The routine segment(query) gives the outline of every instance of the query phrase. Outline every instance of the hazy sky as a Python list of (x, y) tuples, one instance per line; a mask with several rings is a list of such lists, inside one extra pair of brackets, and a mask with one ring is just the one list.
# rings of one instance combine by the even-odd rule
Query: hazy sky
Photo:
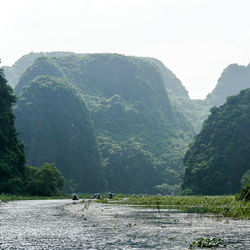
[(3, 65), (11, 65), (23, 55), (30, 52), (69, 51), (85, 53), (100, 52), (113, 52), (127, 55), (148, 56), (160, 59), (178, 77), (189, 92), (190, 98), (204, 98), (214, 88), (223, 69), (232, 63), (247, 65), (250, 61), (250, 0), (70, 0), (0, 0), (0, 25), (1, 29), (0, 48), (0, 56)]

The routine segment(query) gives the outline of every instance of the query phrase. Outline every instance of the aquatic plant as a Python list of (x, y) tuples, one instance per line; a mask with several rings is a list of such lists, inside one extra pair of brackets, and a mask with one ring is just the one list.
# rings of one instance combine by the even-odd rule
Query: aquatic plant
[(219, 238), (211, 238), (213, 239), (207, 238), (199, 238), (196, 240), (191, 242), (189, 246), (190, 249), (197, 248), (195, 247), (204, 248), (215, 248), (223, 245), (222, 242), (223, 241)]
[[(116, 201), (116, 203), (122, 204), (137, 205), (154, 208), (159, 210), (163, 208), (174, 208), (179, 209), (184, 212), (191, 213), (214, 214), (219, 215), (225, 217), (229, 217), (237, 219), (250, 219), (250, 202), (241, 201), (236, 199), (235, 196), (159, 196), (148, 196), (144, 197), (129, 197), (125, 199), (124, 198)], [(113, 202), (109, 204), (114, 204)]]

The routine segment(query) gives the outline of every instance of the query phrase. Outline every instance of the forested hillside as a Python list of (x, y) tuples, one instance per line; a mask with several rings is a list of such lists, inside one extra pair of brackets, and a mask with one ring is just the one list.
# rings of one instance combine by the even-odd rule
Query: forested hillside
[(169, 96), (172, 107), (185, 115), (188, 119), (194, 128), (196, 133), (199, 132), (203, 122), (207, 117), (209, 108), (205, 102), (201, 100), (193, 100), (189, 98), (188, 92), (182, 84), (180, 80), (166, 67), (165, 67), (163, 63), (156, 59), (152, 58), (146, 58), (155, 64), (158, 68), (162, 75), (164, 82), (166, 88)]
[[(181, 112), (188, 118), (194, 128), (196, 132), (199, 132), (203, 121), (207, 117), (209, 108), (205, 102), (201, 100), (193, 100), (189, 98), (187, 91), (178, 78), (160, 61), (154, 58), (143, 58), (146, 60), (154, 64), (158, 69), (161, 74), (171, 102), (172, 107)], [(34, 53), (32, 52), (22, 57), (11, 67), (7, 66), (3, 67), (7, 78), (10, 85), (14, 88), (17, 84), (25, 70), (32, 65), (37, 58), (42, 57), (60, 57), (72, 55), (83, 56), (88, 54), (77, 54), (70, 52), (50, 52), (44, 53), (42, 52), (38, 53)], [(15, 90), (18, 92), (18, 88), (22, 89), (19, 83), (19, 87)]]
[(74, 87), (63, 79), (49, 76), (38, 76), (28, 83), (26, 87), (23, 89), (18, 102), (15, 108), (16, 119), (16, 126), (20, 132), (20, 136), (25, 146), (25, 151), (28, 163), (33, 166), (40, 166), (46, 162), (55, 164), (66, 178), (66, 190), (70, 191), (84, 191), (88, 192), (104, 190), (105, 184), (102, 160), (100, 154), (89, 113), (83, 101)]
[[(27, 147), (28, 162), (41, 156), (43, 162), (47, 156), (50, 161), (56, 162), (60, 154), (57, 145), (53, 140), (65, 141), (65, 146), (71, 151), (74, 144), (69, 142), (66, 134), (70, 128), (62, 125), (68, 121), (69, 115), (73, 109), (59, 119), (61, 112), (56, 109), (54, 102), (59, 102), (63, 108), (71, 105), (71, 97), (65, 98), (66, 94), (59, 101), (55, 101), (63, 94), (59, 94), (61, 88), (53, 87), (59, 78), (66, 85), (75, 88), (81, 100), (85, 102), (94, 126), (94, 130), (98, 138), (105, 170), (105, 176), (108, 182), (108, 188), (116, 192), (156, 192), (155, 186), (164, 183), (167, 191), (172, 192), (171, 186), (179, 183), (179, 175), (183, 173), (182, 158), (194, 134), (192, 126), (188, 120), (171, 106), (161, 73), (156, 65), (143, 58), (130, 57), (114, 54), (93, 54), (84, 56), (52, 57), (45, 57), (37, 59), (33, 65), (25, 71), (14, 91), (21, 97), (16, 109), (17, 123), (21, 137)], [(74, 161), (83, 161), (77, 156), (67, 154), (68, 159), (67, 164), (69, 170), (72, 166)], [(33, 118), (26, 122), (25, 113), (30, 113), (33, 108)], [(53, 119), (47, 118), (51, 109), (56, 115)], [(29, 133), (37, 126), (37, 133), (35, 137)], [(55, 165), (65, 174), (64, 170), (61, 166), (62, 162)], [(77, 117), (81, 111), (77, 109), (73, 112)], [(43, 85), (48, 81), (53, 81), (48, 86)], [(41, 143), (38, 149), (36, 137)], [(38, 76), (50, 76), (50, 78), (42, 77)], [(46, 99), (51, 91), (50, 98)], [(54, 119), (59, 122), (54, 124)], [(33, 146), (28, 144), (33, 141)], [(84, 176), (85, 180), (90, 177)], [(97, 173), (93, 171), (94, 177)]]
[[(109, 188), (117, 192), (151, 192), (159, 190), (169, 192), (177, 189), (177, 185), (183, 172), (182, 158), (188, 145), (191, 141), (194, 134), (199, 132), (203, 122), (207, 117), (212, 106), (218, 106), (224, 103), (226, 96), (239, 93), (239, 91), (250, 86), (250, 66), (245, 67), (234, 64), (224, 70), (215, 89), (208, 95), (206, 100), (191, 100), (186, 89), (175, 75), (158, 60), (153, 58), (146, 58), (128, 57), (116, 54), (76, 54), (69, 52), (51, 52), (49, 53), (31, 53), (22, 57), (11, 67), (3, 67), (8, 77), (15, 89), (15, 93), (20, 96), (20, 100), (15, 111), (17, 116), (17, 125), (21, 132), (20, 136), (25, 143), (29, 163), (33, 165), (40, 165), (47, 161), (55, 163), (64, 176), (68, 176), (66, 184), (67, 187), (88, 189), (92, 184), (83, 183), (87, 178), (80, 179), (74, 170), (72, 174), (70, 170), (74, 164), (77, 170), (85, 169), (88, 173), (92, 173), (92, 167), (88, 166), (88, 155), (82, 156), (86, 144), (81, 148), (75, 148), (74, 158), (71, 153), (74, 143), (80, 143), (84, 139), (85, 127), (81, 124), (81, 138), (76, 142), (69, 139), (71, 135), (66, 133), (69, 126), (57, 121), (63, 120), (67, 121), (70, 113), (78, 117), (78, 111), (88, 120), (86, 127), (91, 130), (92, 137), (97, 136), (97, 142), (91, 143), (92, 156), (96, 155), (96, 161), (91, 160), (96, 178), (101, 180), (99, 190), (105, 186), (103, 172)], [(43, 120), (47, 119), (51, 105), (56, 101), (52, 98), (47, 100), (48, 92), (57, 93), (63, 87), (66, 92), (67, 88), (69, 98), (61, 98), (60, 104), (56, 109), (54, 118), (44, 125), (36, 123), (36, 113)], [(41, 125), (45, 128), (44, 133), (39, 136), (41, 144), (30, 133), (37, 124), (37, 131), (42, 131)], [(29, 123), (27, 119), (31, 107), (35, 108), (34, 119)], [(82, 107), (82, 111), (71, 106), (71, 97)], [(59, 160), (58, 143), (62, 148), (62, 153), (67, 160)], [(67, 105), (69, 109), (67, 114), (59, 111), (59, 106), (63, 109), (63, 105)], [(46, 148), (46, 141), (52, 144), (53, 151)], [(56, 138), (69, 142), (62, 146)], [(56, 137), (48, 136), (52, 130)], [(46, 109), (40, 108), (48, 103)], [(41, 91), (46, 87), (47, 91)], [(53, 122), (57, 124), (54, 128)]]
[[(154, 64), (158, 69), (162, 76), (172, 107), (176, 109), (178, 112), (182, 112), (191, 123), (197, 134), (200, 130), (203, 122), (209, 115), (209, 109), (213, 106), (218, 106), (223, 104), (226, 100), (227, 96), (238, 94), (242, 90), (250, 87), (250, 63), (247, 67), (236, 64), (229, 65), (222, 73), (214, 90), (209, 94), (205, 100), (194, 100), (189, 98), (187, 91), (178, 78), (160, 61), (154, 58), (143, 58), (146, 60)], [(32, 65), (37, 58), (46, 56), (47, 57), (61, 57), (73, 55), (81, 56), (85, 56), (88, 54), (76, 54), (72, 52), (51, 52), (43, 53), (45, 52), (35, 53), (32, 52), (22, 57), (11, 67), (7, 66), (3, 66), (8, 83), (13, 87), (15, 87), (26, 69)]]
[(22, 192), (24, 177), (25, 165), (25, 156), (23, 150), (23, 146), (17, 138), (17, 134), (16, 130), (14, 126), (14, 122), (15, 118), (11, 108), (14, 103), (15, 103), (16, 99), (11, 88), (7, 84), (7, 82), (3, 74), (3, 70), (0, 68), (0, 193), (10, 193), (17, 194)]
[(194, 141), (185, 155), (184, 162), (186, 168), (182, 188), (186, 193), (215, 195), (216, 194), (232, 194), (239, 191), (242, 177), (246, 175), (246, 172), (250, 170), (250, 89), (246, 89), (241, 91), (239, 95), (228, 97), (226, 103), (218, 108), (213, 106), (210, 115), (203, 125), (201, 132), (196, 136)]

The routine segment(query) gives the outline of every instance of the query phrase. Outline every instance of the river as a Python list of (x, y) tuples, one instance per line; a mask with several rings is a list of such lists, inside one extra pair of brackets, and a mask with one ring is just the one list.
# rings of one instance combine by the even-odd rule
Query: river
[[(246, 220), (235, 220), (202, 215), (181, 213), (174, 210), (161, 210), (160, 212), (156, 209), (117, 205), (106, 205), (87, 200), (74, 202), (71, 200), (34, 200), (30, 201), (12, 201), (5, 203), (0, 203), (0, 249), (182, 249), (188, 249), (189, 243), (194, 240), (200, 237), (217, 237), (222, 239), (227, 249), (250, 249), (250, 221)], [(217, 249), (226, 249), (223, 247)]]

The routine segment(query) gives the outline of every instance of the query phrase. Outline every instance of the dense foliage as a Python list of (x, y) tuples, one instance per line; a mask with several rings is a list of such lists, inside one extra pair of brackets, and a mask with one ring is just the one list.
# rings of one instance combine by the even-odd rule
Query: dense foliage
[(242, 201), (249, 202), (250, 200), (250, 180), (249, 183), (248, 183), (242, 187), (242, 188), (239, 194), (236, 194), (236, 198), (239, 200), (244, 200)]
[(30, 195), (50, 196), (55, 195), (60, 195), (62, 189), (64, 185), (64, 179), (60, 172), (57, 169), (53, 164), (44, 164), (40, 169), (31, 166), (27, 166), (25, 170), (25, 192)]
[(229, 97), (226, 103), (218, 108), (214, 107), (211, 110), (211, 114), (208, 119), (204, 122), (201, 132), (196, 136), (194, 141), (191, 145), (185, 156), (184, 161), (186, 168), (182, 187), (185, 192), (190, 192), (194, 194), (232, 194), (240, 191), (242, 177), (247, 176), (247, 172), (250, 168), (250, 89), (246, 89), (241, 91), (239, 95)]
[(16, 99), (11, 88), (7, 85), (7, 81), (4, 76), (2, 71), (0, 68), (0, 193), (10, 193), (14, 194), (22, 192), (22, 186), (24, 178), (24, 170), (25, 158), (23, 150), (23, 146), (17, 138), (16, 130), (14, 126), (14, 122), (15, 118), (11, 108), (14, 103), (15, 103)]
[(16, 120), (16, 126), (21, 133), (20, 136), (25, 145), (25, 150), (28, 164), (34, 166), (38, 166), (48, 162), (56, 165), (66, 179), (66, 188), (67, 192), (78, 191), (92, 192), (104, 189), (105, 185), (102, 168), (103, 166), (89, 113), (82, 99), (78, 94), (76, 89), (63, 79), (45, 76), (40, 76), (31, 81), (23, 90), (19, 100), (15, 108)]
[[(249, 77), (250, 79), (250, 64), (246, 67), (235, 64), (229, 65), (223, 72), (214, 90), (209, 94), (205, 100), (194, 100), (189, 98), (187, 91), (178, 78), (158, 60), (154, 58), (143, 58), (146, 60), (154, 64), (158, 69), (161, 74), (171, 102), (172, 106), (185, 115), (187, 119), (191, 122), (197, 134), (200, 130), (203, 122), (209, 115), (209, 109), (213, 106), (218, 106), (223, 104), (226, 100), (227, 96), (238, 94), (242, 90), (250, 87)], [(12, 67), (4, 66), (4, 71), (9, 83), (12, 87), (16, 86), (21, 76), (27, 68), (31, 66), (37, 58), (46, 56), (47, 57), (60, 57), (72, 55), (85, 56), (88, 54), (75, 54), (71, 52), (62, 52), (34, 53), (32, 52), (20, 58)]]
[[(15, 90), (20, 97), (16, 110), (17, 125), (25, 145), (29, 164), (34, 165), (40, 165), (44, 162), (54, 162), (66, 179), (66, 185), (70, 182), (72, 186), (75, 179), (82, 178), (81, 190), (87, 192), (88, 181), (97, 189), (102, 189), (105, 185), (99, 185), (102, 174), (102, 164), (100, 156), (95, 157), (85, 148), (86, 144), (66, 139), (75, 134), (67, 135), (73, 129), (69, 117), (77, 117), (77, 121), (86, 124), (86, 112), (80, 108), (85, 102), (94, 126), (85, 126), (88, 128), (92, 127), (97, 136), (100, 149), (105, 168), (105, 176), (108, 181), (108, 188), (117, 192), (156, 192), (155, 185), (173, 185), (179, 183), (179, 176), (183, 173), (182, 158), (194, 134), (192, 126), (182, 114), (173, 109), (168, 98), (162, 75), (156, 65), (147, 59), (111, 54), (93, 54), (89, 55), (58, 57), (49, 57), (38, 58), (33, 65), (24, 72)], [(76, 94), (68, 93), (61, 93), (58, 82), (63, 82), (64, 90), (68, 87), (73, 88), (80, 98), (79, 103), (73, 105)], [(98, 148), (94, 140), (90, 140), (88, 144), (89, 149)], [(85, 128), (80, 130), (79, 140), (86, 133)], [(86, 168), (88, 173), (92, 172), (91, 177), (82, 170)], [(83, 154), (70, 152), (74, 150)], [(50, 80), (54, 83), (47, 84)]]
[[(228, 95), (236, 94), (242, 89), (250, 87), (250, 64), (246, 67), (235, 64), (231, 65), (224, 70), (215, 89), (208, 95), (206, 100), (191, 100), (186, 89), (178, 78), (158, 60), (153, 58), (145, 58), (127, 57), (115, 54), (76, 54), (69, 52), (56, 52), (28, 54), (19, 59), (12, 67), (4, 67), (5, 72), (12, 86), (16, 86), (15, 91), (21, 97), (20, 104), (16, 109), (18, 126), (21, 132), (21, 137), (25, 143), (29, 165), (40, 165), (46, 162), (52, 162), (56, 164), (66, 178), (66, 186), (68, 191), (78, 189), (78, 183), (83, 188), (91, 187), (100, 181), (96, 191), (105, 188), (105, 182), (103, 174), (108, 182), (108, 188), (116, 192), (147, 192), (178, 193), (179, 187), (180, 175), (183, 171), (182, 158), (193, 135), (193, 129), (198, 132), (204, 119), (208, 116), (209, 110), (213, 105), (219, 106), (224, 103)], [(56, 93), (57, 89), (51, 90), (53, 84), (40, 94), (40, 86), (36, 89), (34, 97), (30, 83), (35, 81), (39, 85), (50, 81), (59, 83), (70, 89), (70, 97), (60, 101), (60, 105), (69, 105), (69, 109), (74, 109), (73, 114), (78, 117), (79, 109), (75, 109), (70, 105), (71, 99), (78, 91), (77, 97), (78, 101), (90, 115), (86, 126), (97, 136), (98, 142), (94, 139), (91, 153), (79, 156), (80, 152), (85, 151), (86, 144), (82, 147), (73, 147), (74, 143), (80, 146), (80, 137), (78, 143), (69, 140), (70, 133), (65, 133), (70, 125), (64, 125), (68, 118), (67, 112), (62, 115), (59, 109), (53, 110), (56, 114), (52, 120), (46, 117), (51, 112), (50, 105), (54, 100), (47, 99), (49, 92)], [(224, 149), (215, 149), (209, 145), (200, 159), (199, 167), (195, 166), (192, 173), (204, 165), (214, 166), (213, 162), (217, 161), (217, 152), (221, 153)], [(79, 180), (79, 173), (74, 169), (79, 169), (80, 164), (88, 172), (93, 170), (93, 176), (98, 176), (93, 183), (88, 183), (90, 177), (86, 176)], [(240, 177), (229, 179), (238, 183), (239, 178), (242, 187), (249, 182), (249, 171), (245, 171)], [(36, 120), (36, 111), (39, 115), (41, 106), (48, 106), (41, 111), (40, 118), (45, 131)], [(33, 116), (30, 122), (25, 123), (22, 117), (29, 117), (30, 109), (34, 109)], [(90, 166), (87, 158), (97, 154), (96, 161), (92, 159)], [(237, 189), (231, 187), (236, 184), (229, 183), (230, 188), (227, 192), (231, 193)], [(192, 194), (193, 190), (185, 187), (184, 194)], [(31, 98), (42, 99), (35, 103)], [(57, 149), (58, 144), (62, 145), (64, 138), (66, 143)], [(206, 144), (202, 142), (200, 152)], [(51, 76), (39, 79), (39, 76)], [(214, 174), (219, 179), (217, 170)], [(33, 127), (36, 132), (33, 138)], [(207, 153), (209, 147), (208, 157), (203, 156)], [(208, 167), (207, 171), (215, 171)], [(53, 119), (58, 121), (55, 126)], [(226, 162), (221, 168), (227, 167)], [(208, 181), (213, 187), (213, 181)], [(81, 125), (82, 133), (85, 128)], [(39, 137), (39, 131), (43, 131)], [(53, 149), (50, 153), (48, 148)]]

